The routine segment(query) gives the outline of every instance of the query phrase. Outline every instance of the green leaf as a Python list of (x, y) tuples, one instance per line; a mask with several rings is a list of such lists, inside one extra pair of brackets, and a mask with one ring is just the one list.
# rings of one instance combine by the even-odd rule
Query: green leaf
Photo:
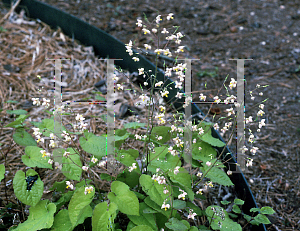
[(108, 205), (106, 201), (103, 202), (98, 204), (93, 211), (92, 222), (93, 231), (104, 231), (111, 230), (113, 222), (116, 217), (116, 212), (118, 209), (117, 205), (113, 202), (110, 203), (108, 207)]
[[(170, 140), (171, 136), (170, 129), (171, 131), (171, 127), (163, 126), (156, 126), (158, 127), (154, 127), (151, 132), (150, 138), (155, 141), (161, 144), (163, 144)], [(161, 140), (157, 140), (156, 136), (162, 136), (162, 138)]]
[(229, 204), (232, 203), (226, 200), (220, 202), (222, 203), (220, 204), (227, 205)]
[(233, 218), (237, 218), (239, 216), (237, 215), (232, 213), (228, 213), (229, 216)]
[(260, 209), (260, 211), (263, 215), (264, 214), (274, 214), (275, 212), (271, 207), (267, 206), (263, 207)]
[(85, 194), (85, 188), (89, 186), (83, 186), (78, 189), (75, 192), (72, 197), (68, 207), (69, 213), (69, 217), (73, 227), (75, 227), (79, 224), (83, 223), (85, 218), (89, 216), (92, 216), (92, 210), (90, 206), (91, 201), (92, 202), (95, 192), (95, 190), (93, 186), (93, 191), (90, 193)]
[(22, 115), (26, 115), (28, 112), (26, 110), (20, 109), (18, 110), (6, 110), (7, 113), (10, 114)]
[(95, 95), (95, 99), (98, 100), (102, 101), (106, 101), (107, 100), (103, 97), (98, 95)]
[(130, 149), (126, 150), (122, 149), (121, 151), (120, 149), (121, 156), (123, 153), (127, 153), (130, 154), (135, 160), (139, 155), (139, 151), (135, 149)]
[(1, 164), (0, 167), (0, 180), (1, 182), (3, 178), (4, 180), (5, 168), (4, 164)]
[(80, 181), (81, 176), (82, 172), (82, 164), (80, 158), (80, 157), (73, 149), (69, 148), (68, 147), (67, 152), (71, 152), (70, 153), (68, 158), (64, 157), (62, 157), (62, 164), (63, 162), (62, 170), (63, 174), (68, 178), (73, 180)]
[[(40, 125), (39, 126), (40, 130), (41, 130), (43, 135), (46, 137), (50, 137), (51, 132), (52, 133), (54, 134), (55, 132), (54, 133), (54, 128), (56, 126), (60, 126), (62, 130), (62, 132), (66, 130), (63, 126), (61, 126), (57, 120), (54, 127), (54, 118), (54, 117), (49, 118), (51, 119), (44, 119)], [(60, 138), (62, 138), (60, 134), (55, 134)]]
[[(205, 212), (213, 230), (230, 231), (242, 231), (242, 227), (237, 223), (231, 220), (226, 210), (219, 206), (210, 206), (206, 208)], [(221, 229), (219, 225), (220, 223), (222, 224), (221, 227)], [(211, 209), (214, 208), (214, 211)]]
[(124, 128), (128, 129), (129, 128), (136, 129), (142, 127), (143, 127), (147, 124), (145, 123), (132, 122), (128, 122), (130, 123), (127, 123), (123, 125), (124, 127)]
[(62, 207), (60, 206), (66, 205), (71, 199), (74, 193), (74, 191), (69, 191), (66, 193), (62, 194), (62, 195), (59, 199), (59, 200), (53, 203), (56, 205), (57, 209), (57, 211)]
[(29, 208), (29, 212), (30, 214), (27, 220), (23, 223), (19, 224), (17, 228), (14, 230), (19, 231), (25, 231), (23, 230), (29, 231), (33, 231), (50, 228), (52, 227), (54, 219), (54, 214), (56, 211), (56, 207), (53, 203), (49, 203), (49, 200), (43, 200), (36, 204), (36, 205)]
[(187, 207), (194, 210), (192, 211), (198, 215), (196, 216), (202, 216), (203, 214), (203, 210), (202, 210), (197, 206), (192, 203), (193, 202), (187, 201), (186, 203), (186, 207)]
[(168, 228), (175, 231), (184, 231), (188, 230), (189, 227), (188, 227), (180, 221), (179, 220), (175, 218), (170, 218), (172, 219), (168, 219), (170, 220), (165, 224), (167, 228)]
[(43, 194), (44, 186), (44, 185), (40, 178), (39, 177), (33, 185), (30, 191), (28, 190), (27, 189), (27, 185), (26, 178), (27, 177), (30, 176), (39, 175), (34, 170), (30, 169), (26, 172), (26, 176), (25, 178), (25, 174), (22, 170), (17, 171), (13, 180), (13, 184), (14, 192), (17, 198), (23, 203), (27, 205), (34, 206), (39, 202)]
[(260, 212), (260, 209), (258, 208), (252, 208), (251, 207), (250, 212)]
[(198, 137), (203, 141), (213, 146), (218, 147), (222, 147), (226, 145), (226, 144), (217, 138), (212, 137), (211, 133), (212, 133), (211, 129), (209, 125), (205, 125), (207, 126), (199, 126), (202, 127), (204, 130), (204, 134), (200, 135), (198, 133)]
[(139, 215), (128, 215), (128, 217), (134, 224), (138, 226), (141, 225), (146, 225), (150, 227), (154, 230), (158, 230), (156, 224), (153, 214), (149, 213), (143, 213), (143, 210), (152, 209), (143, 202), (139, 204)]
[(79, 138), (80, 145), (83, 149), (85, 151), (93, 155), (99, 159), (100, 159), (106, 155), (106, 138), (101, 136), (97, 136), (92, 133), (84, 132), (86, 138), (82, 137)]
[(236, 205), (233, 205), (232, 211), (239, 214), (240, 212), (241, 214), (241, 211), (239, 207), (235, 204)]
[(140, 230), (147, 231), (153, 231), (153, 229), (146, 225), (140, 225), (135, 227), (129, 230), (132, 231), (142, 231)]
[(268, 218), (264, 215), (263, 214), (259, 214), (254, 217), (254, 218), (257, 222), (265, 224), (271, 224), (271, 223)]
[(165, 194), (163, 192), (165, 185), (161, 184), (159, 184), (156, 181), (152, 180), (151, 176), (143, 174), (142, 174), (139, 179), (141, 185), (143, 190), (146, 194), (150, 196), (151, 200), (161, 207), (165, 199), (169, 196), (170, 196), (171, 191), (168, 187), (169, 193)]
[(10, 123), (4, 127), (9, 127), (16, 128), (21, 126), (21, 125), (28, 116), (29, 118), (29, 115), (20, 115), (14, 122)]
[(9, 100), (4, 103), (20, 103), (17, 101), (13, 100)]
[(43, 150), (43, 149), (36, 146), (27, 146), (25, 149), (25, 155), (22, 156), (22, 159), (23, 163), (29, 167), (34, 167), (45, 168), (54, 169), (51, 167), (53, 166), (49, 164), (48, 161), (51, 158), (49, 157), (42, 157), (42, 153), (39, 151)]
[(129, 186), (124, 183), (120, 181), (113, 181), (111, 185), (111, 192), (107, 195), (108, 199), (117, 204), (118, 208), (121, 212), (126, 214), (129, 215), (139, 215), (139, 202), (137, 197), (133, 192), (129, 190)]
[(252, 218), (252, 217), (246, 214), (243, 215), (245, 219), (249, 222)]
[[(212, 167), (207, 174), (206, 177), (210, 178), (211, 181), (215, 183), (217, 183), (221, 185), (227, 186), (234, 185), (226, 173), (221, 169), (217, 167)], [(203, 173), (207, 172), (209, 168), (207, 165), (202, 165), (204, 166), (200, 168)]]
[(244, 201), (240, 199), (235, 199), (234, 202), (236, 205), (243, 205), (244, 203)]
[[(159, 168), (163, 171), (166, 172), (167, 172), (171, 169), (173, 169), (177, 166), (181, 166), (181, 162), (179, 157), (177, 156), (178, 155), (174, 156), (169, 153), (167, 153), (165, 157), (156, 159), (158, 158), (153, 159), (149, 160), (151, 161), (149, 165), (148, 166), (149, 171), (156, 173), (156, 169)], [(157, 155), (159, 154), (158, 152)]]
[(18, 144), (22, 146), (37, 146), (37, 143), (33, 137), (27, 132), (26, 132), (24, 128), (18, 128), (14, 134), (13, 135), (13, 140)]
[(66, 209), (62, 209), (64, 210), (61, 210), (55, 215), (54, 220), (53, 226), (51, 227), (51, 231), (69, 231), (73, 230), (73, 227), (69, 217), (69, 211)]
[(181, 209), (181, 210), (185, 208), (186, 206), (186, 202), (181, 200), (174, 200), (173, 203), (173, 208), (177, 209)]

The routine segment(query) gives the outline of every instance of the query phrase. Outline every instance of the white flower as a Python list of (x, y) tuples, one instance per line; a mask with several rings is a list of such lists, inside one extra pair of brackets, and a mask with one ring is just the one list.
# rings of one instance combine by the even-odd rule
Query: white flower
[(178, 199), (183, 198), (181, 199), (185, 200), (185, 195), (186, 197), (187, 193), (180, 189), (179, 190), (183, 193), (179, 195), (178, 198)]
[(89, 167), (87, 166), (82, 166), (82, 170), (85, 171), (87, 171)]
[(204, 132), (203, 128), (201, 127), (197, 130), (199, 131), (199, 135), (202, 135)]
[(106, 163), (107, 162), (103, 160), (99, 162), (98, 165), (99, 167), (103, 167)]
[(259, 108), (263, 109), (264, 108), (264, 104), (261, 104), (260, 103)]
[(133, 163), (132, 166), (129, 167), (129, 171), (130, 173), (133, 169), (137, 169), (136, 163)]
[(163, 192), (165, 194), (167, 194), (169, 192), (166, 188)]
[(228, 111), (228, 116), (234, 115), (235, 113), (233, 108), (229, 108), (231, 109), (226, 109), (227, 113)]
[(176, 168), (175, 166), (174, 173), (176, 176), (179, 172), (179, 170), (180, 166), (177, 166)]
[(260, 127), (265, 126), (265, 119), (262, 119), (259, 123), (259, 128), (262, 128)]
[(147, 29), (143, 28), (142, 30), (144, 33), (145, 34), (149, 33), (150, 34), (152, 33)]
[(48, 164), (52, 165), (53, 164), (53, 160), (51, 159), (49, 159), (48, 162)]
[(67, 152), (65, 151), (63, 155), (63, 157), (68, 158), (70, 153), (71, 152)]
[(253, 122), (252, 117), (251, 115), (249, 118), (246, 118), (246, 124), (250, 123), (248, 122)]
[(263, 116), (264, 113), (265, 115), (264, 111), (260, 110), (259, 110), (257, 114), (257, 116)]
[(147, 44), (144, 44), (144, 47), (147, 49), (145, 50), (150, 49), (151, 49), (151, 46)]
[(154, 87), (162, 87), (160, 86), (164, 83), (161, 81), (160, 81), (154, 85), (156, 86)]
[(37, 140), (36, 139), (37, 143), (41, 142), (44, 143), (44, 138), (41, 138), (40, 135), (38, 135), (36, 136)]
[(207, 166), (211, 166), (211, 162), (207, 161), (206, 164)]
[(139, 58), (135, 57), (131, 58), (136, 62), (140, 61), (139, 60)]
[(142, 20), (138, 19), (137, 18), (137, 23), (135, 24), (139, 27), (142, 27)]
[(246, 165), (247, 167), (252, 166), (253, 159), (249, 158), (248, 159)]
[(213, 126), (215, 130), (218, 130), (219, 128), (219, 126), (216, 122)]
[(93, 156), (91, 160), (91, 162), (95, 163), (99, 160)]
[(67, 187), (65, 188), (70, 188), (72, 191), (74, 188), (74, 187), (71, 183), (70, 181), (66, 181)]
[(202, 100), (205, 101), (206, 100), (206, 96), (205, 96), (201, 93), (199, 97), (202, 102)]
[(161, 49), (156, 49), (153, 51), (159, 55), (164, 52), (163, 51), (162, 49)]
[(161, 20), (161, 15), (158, 15), (156, 18), (156, 23), (159, 24), (159, 23), (162, 19)]
[(168, 97), (169, 91), (165, 90), (166, 91), (161, 92), (163, 91), (160, 91), (162, 97), (165, 97), (163, 96)]
[(181, 99), (183, 94), (184, 93), (181, 93), (177, 92), (177, 95), (174, 97)]
[(218, 96), (216, 96), (212, 99), (216, 100), (214, 102), (218, 103), (217, 104), (221, 102), (221, 101)]
[(203, 189), (200, 189), (195, 193), (198, 194), (202, 195), (203, 194), (202, 190), (203, 192)]
[(153, 28), (152, 31), (153, 33), (157, 33), (157, 29), (155, 28)]
[(199, 177), (201, 177), (203, 174), (204, 173), (198, 172), (197, 175)]
[(168, 34), (169, 32), (165, 29), (167, 28), (163, 28), (162, 32), (160, 33), (164, 34)]
[(147, 86), (149, 84), (146, 82), (144, 82), (144, 86)]
[(263, 92), (260, 92), (259, 95), (262, 96), (263, 94)]
[(78, 114), (77, 115), (75, 119), (78, 121), (82, 121), (86, 119), (82, 116), (83, 115)]
[(56, 138), (55, 137), (53, 133), (50, 133), (50, 138), (52, 139)]
[(234, 78), (231, 78), (231, 81), (229, 87), (231, 89), (236, 87), (237, 81), (236, 82)]
[(84, 191), (85, 195), (89, 193), (93, 192), (93, 187), (91, 186), (89, 187), (85, 187), (85, 193)]
[(50, 141), (49, 147), (52, 148), (50, 147), (54, 148), (59, 146), (58, 145), (57, 142), (56, 144), (54, 140), (50, 140)]
[(189, 218), (194, 219), (194, 217), (198, 214), (194, 213), (193, 214), (193, 209), (190, 209), (189, 211), (188, 220)]
[(175, 53), (184, 52), (183, 48), (186, 46), (179, 46), (177, 50), (176, 49)]
[(167, 37), (166, 36), (166, 40), (172, 40), (176, 39), (176, 36), (175, 35), (171, 35)]
[(165, 202), (164, 202), (161, 208), (161, 209), (165, 209), (165, 212), (169, 207), (170, 209), (170, 205), (169, 204), (165, 204)]
[(117, 90), (121, 90), (119, 89), (123, 90), (123, 86), (121, 84), (117, 84)]
[(232, 171), (228, 170), (227, 173), (227, 175), (232, 175)]
[(201, 151), (202, 149), (202, 147), (199, 147), (198, 150)]
[(253, 152), (253, 155), (256, 153), (259, 148), (257, 147), (253, 147), (250, 151), (252, 154)]
[(167, 20), (173, 19), (173, 15), (175, 15), (173, 13), (169, 13), (167, 17)]
[(32, 98), (33, 104), (34, 105), (35, 105), (39, 106), (40, 104), (39, 98)]

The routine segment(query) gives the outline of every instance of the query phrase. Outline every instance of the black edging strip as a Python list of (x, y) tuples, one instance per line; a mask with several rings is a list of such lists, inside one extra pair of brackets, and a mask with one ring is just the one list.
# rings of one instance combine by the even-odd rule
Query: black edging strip
[[(119, 66), (123, 69), (127, 69), (131, 72), (136, 72), (138, 68), (144, 67), (147, 71), (152, 69), (152, 73), (155, 73), (155, 66), (143, 56), (139, 55), (140, 62), (134, 62), (125, 49), (125, 44), (115, 38), (107, 33), (96, 27), (91, 25), (76, 17), (49, 5), (35, 0), (22, 0), (16, 10), (18, 13), (21, 9), (25, 9), (27, 16), (33, 19), (39, 19), (54, 28), (60, 27), (65, 34), (72, 38), (74, 38), (83, 44), (89, 46), (93, 46), (95, 54), (104, 58), (117, 59), (124, 59), (122, 60), (116, 60), (115, 64)], [(239, 198), (245, 201), (245, 202), (242, 208), (245, 213), (250, 215), (249, 209), (257, 207), (255, 199), (243, 174), (238, 166), (236, 166), (236, 160), (230, 151), (227, 146), (223, 154), (224, 161), (230, 160), (225, 164), (227, 169), (231, 165), (230, 169), (239, 171), (241, 173), (234, 173), (230, 176), (229, 176), (234, 185)], [(173, 90), (169, 89), (169, 99), (171, 98), (172, 103), (177, 109), (182, 108), (184, 101), (184, 97), (181, 99), (176, 99), (177, 90), (175, 89), (175, 85), (169, 78), (165, 78), (163, 71), (158, 70), (157, 77), (157, 81), (163, 81), (165, 86), (171, 86)], [(205, 116), (196, 104), (192, 103), (192, 114), (197, 122), (201, 121), (201, 116)], [(219, 133), (212, 127), (212, 136), (219, 139), (225, 143)], [(266, 226), (262, 224), (259, 226), (254, 226), (253, 228), (258, 231), (266, 231)], [(2, 0), (9, 8), (12, 0)], [(215, 147), (220, 154), (223, 148)], [(148, 79), (148, 86), (151, 87), (151, 83)], [(230, 155), (225, 156), (226, 153), (230, 153)], [(177, 102), (173, 102), (175, 98)]]

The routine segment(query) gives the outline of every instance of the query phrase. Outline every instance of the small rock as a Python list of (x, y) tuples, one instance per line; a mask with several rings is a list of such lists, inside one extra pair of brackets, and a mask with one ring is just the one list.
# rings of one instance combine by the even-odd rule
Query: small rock
[(236, 33), (238, 31), (237, 27), (233, 26), (229, 28), (231, 29), (230, 30), (232, 33)]

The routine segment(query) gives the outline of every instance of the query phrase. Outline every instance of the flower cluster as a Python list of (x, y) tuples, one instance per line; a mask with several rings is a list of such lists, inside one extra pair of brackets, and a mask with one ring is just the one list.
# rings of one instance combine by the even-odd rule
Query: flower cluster
[(78, 113), (75, 119), (77, 121), (79, 121), (79, 125), (74, 125), (74, 128), (78, 128), (82, 133), (85, 129), (87, 129), (88, 124), (86, 123), (84, 123), (85, 118), (81, 115), (79, 114)]
[[(42, 106), (45, 106), (46, 110), (50, 105), (50, 100), (45, 98), (43, 98), (43, 101)], [(40, 98), (32, 98), (33, 104), (34, 105), (39, 106), (41, 103), (39, 99)]]
[(41, 133), (39, 128), (31, 128), (34, 130), (33, 134), (35, 135), (37, 143), (41, 142), (44, 143), (44, 138), (41, 137), (42, 133)]

